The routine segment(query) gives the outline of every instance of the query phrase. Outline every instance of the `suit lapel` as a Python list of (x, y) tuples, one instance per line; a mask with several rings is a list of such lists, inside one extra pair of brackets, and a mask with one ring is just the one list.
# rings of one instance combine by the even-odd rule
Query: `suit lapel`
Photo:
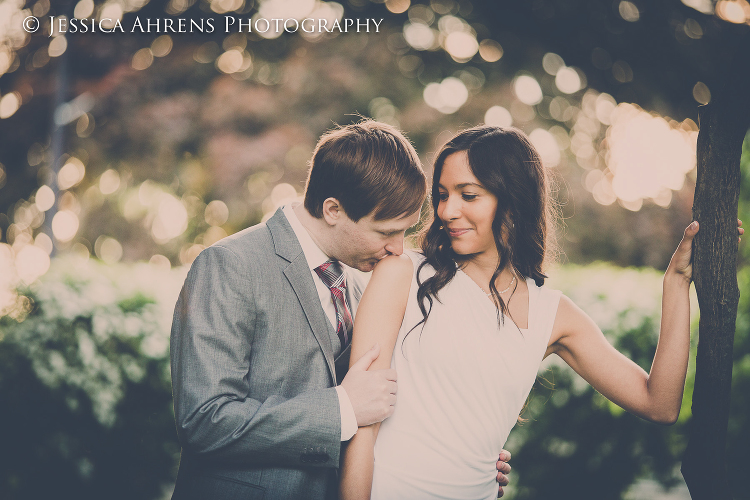
[(301, 247), (290, 225), (280, 208), (268, 221), (267, 226), (271, 233), (277, 255), (289, 263), (284, 269), (284, 274), (292, 287), (300, 303), (315, 337), (325, 357), (332, 380), (336, 383), (336, 372), (334, 366), (333, 349), (328, 331), (328, 322), (323, 311), (310, 269)]

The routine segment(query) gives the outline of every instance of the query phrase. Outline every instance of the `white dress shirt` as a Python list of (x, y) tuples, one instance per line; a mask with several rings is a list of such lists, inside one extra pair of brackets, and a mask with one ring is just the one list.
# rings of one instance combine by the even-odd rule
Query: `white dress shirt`
[[(323, 310), (334, 328), (337, 326), (336, 310), (330, 290), (316, 273), (315, 269), (330, 259), (315, 243), (307, 230), (302, 224), (294, 211), (296, 205), (285, 205), (282, 209), (294, 232), (301, 246), (311, 272)], [(341, 419), (341, 440), (346, 441), (352, 438), (357, 431), (358, 427), (353, 407), (344, 388), (338, 385), (336, 388), (339, 400)]]

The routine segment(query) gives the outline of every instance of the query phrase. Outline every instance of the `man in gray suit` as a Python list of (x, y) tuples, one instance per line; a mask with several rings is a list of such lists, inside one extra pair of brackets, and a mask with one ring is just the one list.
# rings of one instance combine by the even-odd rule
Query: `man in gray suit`
[(377, 345), (348, 370), (352, 321), (364, 285), (349, 267), (368, 272), (386, 255), (402, 253), (405, 231), (417, 222), (426, 191), (426, 179), (414, 148), (396, 129), (382, 123), (366, 121), (329, 132), (321, 138), (313, 154), (303, 205), (281, 207), (268, 221), (235, 234), (204, 250), (194, 261), (176, 305), (171, 336), (171, 362), (175, 415), (182, 454), (173, 500), (336, 499), (341, 443), (354, 435), (359, 427), (381, 421), (392, 413), (397, 385), (395, 370), (366, 370), (379, 353)]

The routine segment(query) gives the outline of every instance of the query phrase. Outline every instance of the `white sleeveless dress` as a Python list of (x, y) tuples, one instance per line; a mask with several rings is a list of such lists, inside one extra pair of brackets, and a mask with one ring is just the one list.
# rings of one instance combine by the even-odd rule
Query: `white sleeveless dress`
[[(376, 440), (372, 500), (425, 500), (429, 499), (476, 500), (493, 500), (497, 499), (496, 460), (530, 392), (548, 344), (561, 292), (536, 286), (533, 280), (527, 280), (529, 292), (529, 323), (527, 329), (519, 329), (509, 317), (499, 327), (495, 305), (470, 277), (459, 270), (454, 278), (438, 295), (441, 301), (434, 300), (432, 311), (423, 330), (421, 325), (406, 335), (422, 318), (417, 302), (416, 273), (412, 280), (406, 311), (394, 350), (392, 364), (398, 375), (398, 393), (394, 414), (382, 423)], [(415, 273), (424, 257), (410, 251)], [(428, 266), (420, 273), (423, 281), (435, 272)]]

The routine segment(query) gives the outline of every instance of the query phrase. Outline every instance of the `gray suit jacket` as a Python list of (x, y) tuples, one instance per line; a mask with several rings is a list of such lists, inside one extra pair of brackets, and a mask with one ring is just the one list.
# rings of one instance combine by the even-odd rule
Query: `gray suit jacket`
[[(171, 337), (171, 364), (175, 415), (182, 454), (173, 500), (246, 499), (335, 499), (336, 473), (340, 457), (340, 410), (335, 388), (337, 365), (342, 378), (348, 364), (348, 348), (334, 360), (335, 333), (322, 308), (305, 255), (281, 209), (268, 222), (241, 231), (204, 250), (192, 264), (175, 309)], [(348, 291), (353, 310), (361, 297), (362, 284), (349, 272)]]

